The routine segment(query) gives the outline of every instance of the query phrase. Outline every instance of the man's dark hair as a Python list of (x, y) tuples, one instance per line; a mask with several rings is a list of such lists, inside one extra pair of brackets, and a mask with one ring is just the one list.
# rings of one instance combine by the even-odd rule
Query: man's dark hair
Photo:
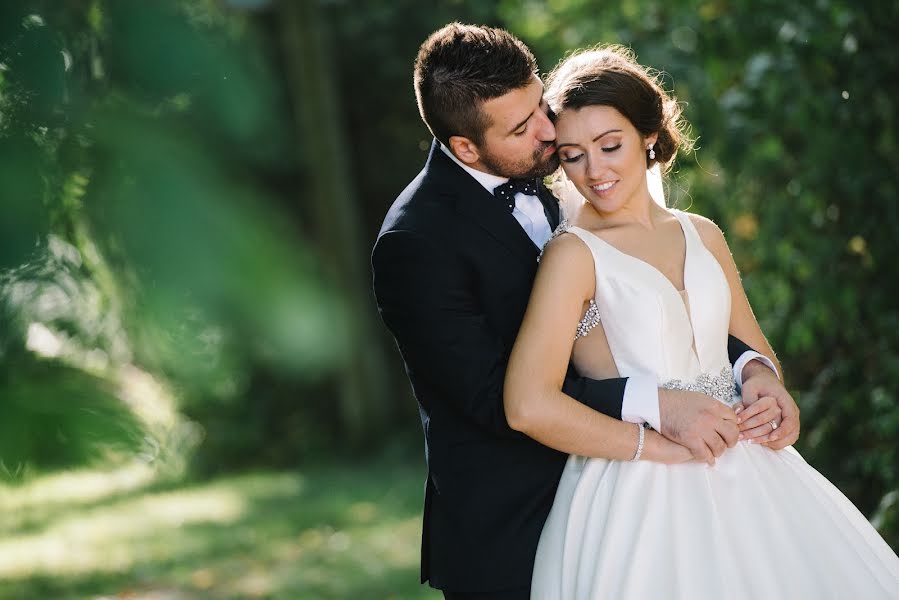
[(476, 144), (482, 144), (484, 133), (491, 123), (482, 109), (483, 102), (529, 85), (537, 69), (536, 59), (524, 43), (505, 30), (483, 26), (464, 25), (456, 22), (447, 25), (432, 34), (421, 46), (415, 62), (414, 85), (420, 115), (436, 139), (447, 145), (450, 137), (455, 135), (467, 137)]

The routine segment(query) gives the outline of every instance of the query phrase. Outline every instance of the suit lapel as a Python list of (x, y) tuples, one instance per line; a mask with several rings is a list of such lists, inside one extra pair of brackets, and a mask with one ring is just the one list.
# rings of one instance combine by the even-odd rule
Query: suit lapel
[(521, 261), (529, 265), (534, 265), (539, 252), (535, 245), (506, 207), (479, 183), (446, 156), (435, 141), (432, 146), (428, 167), (431, 175), (442, 190), (447, 199), (453, 198), (458, 212), (482, 228)]
[(480, 226), (495, 239), (510, 250), (516, 257), (529, 264), (533, 264), (536, 260), (538, 253), (538, 249), (509, 211), (498, 200), (488, 195), (482, 187), (481, 191), (484, 196), (472, 194), (460, 194), (457, 198), (457, 207), (458, 211)]
[(550, 229), (553, 231), (560, 225), (560, 212), (558, 199), (553, 195), (551, 191), (541, 184), (538, 196), (544, 207), (544, 211), (546, 214), (550, 225)]

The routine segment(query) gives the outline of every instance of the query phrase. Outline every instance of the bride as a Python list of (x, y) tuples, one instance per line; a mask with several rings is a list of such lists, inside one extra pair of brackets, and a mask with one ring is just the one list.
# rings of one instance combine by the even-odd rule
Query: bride
[[(647, 182), (647, 170), (670, 165), (684, 136), (678, 106), (628, 51), (615, 46), (579, 52), (563, 61), (547, 79), (546, 99), (556, 115), (557, 147), (565, 174), (582, 198), (578, 213), (546, 247), (524, 322), (511, 355), (503, 393), (509, 424), (549, 446), (566, 435), (546, 416), (548, 407), (568, 402), (560, 389), (570, 357), (581, 374), (595, 379), (652, 374), (662, 387), (702, 391), (731, 406), (739, 404), (726, 347), (729, 332), (777, 361), (754, 317), (721, 230), (709, 220), (654, 203)], [(693, 462), (687, 449), (641, 426), (605, 418), (604, 458), (569, 457), (539, 543), (532, 583), (533, 599), (712, 599), (899, 598), (899, 559), (855, 507), (791, 447), (778, 451), (744, 441), (724, 453), (714, 466)], [(741, 417), (762, 412), (761, 407), (744, 409)]]

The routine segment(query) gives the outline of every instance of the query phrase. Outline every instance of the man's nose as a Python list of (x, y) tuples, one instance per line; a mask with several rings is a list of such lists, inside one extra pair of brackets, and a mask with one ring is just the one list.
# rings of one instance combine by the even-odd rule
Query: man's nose
[(542, 110), (539, 111), (540, 125), (538, 132), (538, 137), (541, 141), (548, 142), (552, 142), (555, 140), (556, 134), (555, 128), (552, 122), (546, 114)]

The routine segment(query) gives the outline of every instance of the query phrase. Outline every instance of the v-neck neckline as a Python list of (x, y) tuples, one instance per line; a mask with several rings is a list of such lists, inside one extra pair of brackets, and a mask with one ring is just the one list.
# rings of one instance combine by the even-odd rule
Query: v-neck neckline
[(684, 263), (682, 269), (682, 274), (684, 289), (679, 291), (671, 280), (660, 271), (657, 267), (646, 261), (621, 250), (591, 231), (578, 227), (572, 227), (584, 232), (600, 242), (602, 246), (608, 248), (615, 254), (641, 265), (644, 270), (653, 273), (655, 277), (663, 282), (662, 287), (672, 294), (684, 317), (693, 339), (691, 349), (698, 364), (703, 365), (696, 342), (695, 324), (693, 310), (693, 302), (685, 302), (685, 295), (689, 298), (688, 270), (692, 265), (690, 258), (690, 236), (680, 214), (674, 211), (669, 211), (678, 221), (684, 240)]
[(687, 274), (689, 258), (689, 236), (679, 215), (673, 211), (668, 211), (674, 216), (678, 223), (685, 243), (684, 252), (684, 263), (682, 267), (682, 277), (684, 288), (679, 291), (672, 281), (658, 268), (647, 261), (625, 252), (621, 250), (592, 231), (578, 227), (577, 228), (584, 231), (610, 249), (615, 253), (619, 255), (643, 265), (647, 269), (654, 273), (666, 283), (668, 288), (674, 292), (680, 298), (684, 292), (688, 292), (687, 279)]

